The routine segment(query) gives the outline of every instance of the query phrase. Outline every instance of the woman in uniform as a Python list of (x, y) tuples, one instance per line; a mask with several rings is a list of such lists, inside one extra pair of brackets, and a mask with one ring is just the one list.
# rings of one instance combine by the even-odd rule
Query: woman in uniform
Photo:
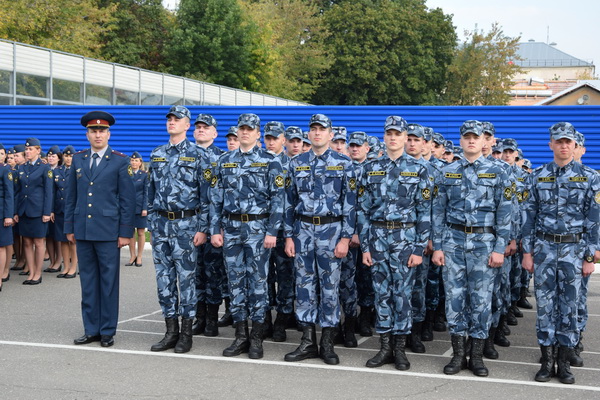
[[(19, 226), (17, 221), (15, 219), (13, 227), (13, 246), (16, 259), (15, 263), (11, 270), (20, 271), (18, 275), (29, 275), (29, 269), (26, 265), (25, 255), (23, 251), (22, 243), (22, 239), (19, 233)], [(14, 190), (16, 196), (16, 187), (18, 183), (18, 167), (26, 163), (25, 154), (25, 144), (18, 144), (13, 147), (13, 159), (14, 165), (12, 169), (13, 174)], [(15, 199), (15, 213), (16, 211), (16, 198)]]
[(63, 154), (63, 164), (61, 168), (56, 170), (54, 177), (54, 216), (55, 225), (54, 238), (55, 242), (61, 246), (64, 268), (63, 273), (57, 275), (57, 278), (71, 279), (76, 277), (77, 263), (76, 244), (69, 242), (64, 233), (64, 214), (65, 192), (66, 184), (72, 171), (71, 167), (73, 155), (75, 154), (75, 149), (71, 145), (64, 147)]
[(11, 226), (12, 226), (12, 218), (14, 214), (14, 194), (13, 175), (8, 165), (4, 163), (6, 159), (6, 151), (3, 145), (0, 144), (0, 233), (0, 277), (2, 277), (0, 284), (0, 292), (2, 289), (2, 282), (8, 281), (9, 277), (9, 267), (12, 256), (12, 252), (8, 254), (9, 247), (11, 248), (13, 237)]
[(29, 271), (28, 279), (23, 282), (24, 285), (36, 285), (42, 283), (42, 265), (44, 260), (45, 246), (45, 238), (47, 234), (48, 224), (52, 216), (52, 205), (53, 175), (49, 165), (42, 163), (40, 158), (41, 148), (40, 141), (36, 138), (28, 138), (25, 144), (25, 156), (28, 162), (18, 167), (18, 177), (16, 197), (15, 219), (19, 224), (19, 232), (23, 240), (23, 247)]
[(147, 182), (148, 176), (145, 170), (142, 157), (139, 152), (134, 152), (130, 158), (130, 162), (133, 174), (132, 177), (134, 184), (136, 196), (136, 211), (134, 223), (137, 234), (137, 254), (136, 251), (136, 241), (135, 237), (130, 239), (129, 247), (130, 253), (130, 261), (125, 266), (130, 266), (134, 265), (138, 267), (142, 267), (142, 258), (145, 241), (145, 234), (147, 211), (147, 199), (148, 193)]
[[(62, 255), (60, 243), (54, 240), (56, 226), (55, 222), (56, 214), (55, 207), (56, 209), (56, 196), (55, 194), (53, 203), (54, 219), (48, 223), (48, 233), (46, 237), (46, 248), (50, 261), (50, 265), (42, 271), (47, 272), (52, 272), (50, 273), (60, 272), (61, 269)], [(48, 150), (46, 158), (52, 172), (55, 180), (57, 175), (62, 168), (62, 153), (58, 145), (54, 145)]]

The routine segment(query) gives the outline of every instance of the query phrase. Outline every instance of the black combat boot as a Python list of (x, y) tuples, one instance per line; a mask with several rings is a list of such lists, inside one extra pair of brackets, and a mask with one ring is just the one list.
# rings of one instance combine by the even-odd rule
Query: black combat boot
[(566, 347), (560, 345), (558, 349), (557, 373), (556, 375), (561, 383), (566, 384), (571, 384), (575, 383), (575, 379), (574, 375), (570, 372), (570, 363), (569, 365), (570, 354), (574, 349)]
[(343, 327), (344, 346), (348, 348), (355, 348), (358, 346), (356, 337), (355, 336), (355, 329), (357, 322), (357, 317), (347, 316), (346, 315)]
[(178, 341), (179, 337), (179, 324), (177, 316), (176, 318), (165, 318), (166, 328), (166, 333), (163, 339), (159, 342), (151, 346), (151, 350), (156, 352), (160, 351), (164, 351), (175, 347)]
[(467, 368), (467, 362), (465, 348), (466, 338), (462, 336), (456, 335), (451, 335), (451, 340), (453, 351), (453, 355), (449, 363), (444, 367), (443, 371), (445, 374), (452, 375), (459, 373), (462, 370)]
[(496, 328), (492, 326), (489, 331), (488, 337), (485, 340), (483, 351), (483, 354), (486, 358), (491, 359), (498, 359), (499, 355), (494, 345), (494, 340), (495, 336)]
[(263, 329), (263, 340), (269, 338), (273, 336), (273, 329), (272, 316), (270, 308), (265, 312), (264, 326)]
[(360, 336), (365, 337), (369, 337), (373, 335), (371, 325), (372, 311), (373, 311), (371, 307), (362, 307), (358, 318), (359, 324), (359, 332)]
[(181, 331), (179, 337), (179, 339), (176, 344), (174, 351), (176, 353), (186, 353), (190, 351), (192, 346), (192, 332), (193, 318), (182, 318), (181, 325)]
[(229, 297), (225, 297), (224, 301), (225, 305), (225, 312), (223, 316), (218, 320), (218, 327), (225, 327), (233, 324), (233, 320), (232, 315), (230, 311), (230, 299)]
[(204, 336), (211, 337), (215, 337), (219, 335), (218, 324), (218, 316), (219, 304), (208, 304), (206, 312), (206, 326), (204, 332)]
[(527, 299), (527, 288), (523, 286), (520, 290), (520, 297), (516, 304), (519, 308), (528, 309), (532, 309), (533, 307)]
[(421, 334), (422, 330), (423, 322), (414, 322), (411, 329), (410, 342), (410, 347), (412, 352), (417, 353), (425, 353), (425, 347), (421, 341)]
[(318, 358), (319, 354), (317, 344), (315, 325), (302, 326), (303, 333), (300, 344), (296, 350), (292, 352), (285, 355), (284, 360), (291, 362), (299, 361), (311, 358)]
[(471, 348), (471, 352), (469, 362), (469, 368), (473, 373), (476, 376), (484, 377), (488, 376), (489, 372), (487, 368), (483, 362), (483, 351), (485, 339), (481, 339), (471, 338), (472, 344)]
[(440, 301), (436, 310), (435, 311), (434, 319), (433, 330), (437, 332), (445, 332), (446, 330), (445, 306), (445, 301)]
[(410, 363), (407, 358), (405, 352), (406, 345), (407, 335), (394, 335), (394, 360), (395, 368), (399, 370), (406, 370), (410, 369)]
[(278, 342), (283, 342), (287, 340), (286, 329), (289, 324), (289, 319), (293, 318), (293, 314), (277, 313), (275, 321), (273, 325), (273, 333), (272, 337), (273, 341)]
[(518, 308), (517, 303), (517, 301), (512, 301), (511, 304), (510, 309), (515, 317), (520, 318), (524, 317), (522, 311)]
[(518, 325), (518, 321), (515, 315), (512, 311), (512, 307), (508, 307), (508, 310), (505, 316), (506, 320), (506, 324), (510, 326), (516, 326)]
[(254, 321), (252, 325), (252, 330), (250, 334), (250, 345), (248, 355), (249, 359), (259, 359), (263, 358), (263, 339), (265, 324), (260, 322)]
[(206, 303), (202, 302), (198, 302), (196, 306), (196, 318), (192, 327), (192, 331), (193, 335), (199, 335), (204, 333), (206, 325), (206, 317), (207, 307)]
[(425, 321), (424, 321), (421, 333), (421, 340), (424, 341), (433, 341), (433, 331), (434, 317), (435, 311), (433, 310), (427, 310), (426, 315)]
[(322, 360), (327, 364), (331, 365), (335, 365), (339, 364), (339, 359), (338, 355), (334, 352), (334, 339), (337, 332), (337, 328), (330, 327), (322, 328), (322, 333), (320, 343), (320, 351), (319, 355)]
[(248, 330), (248, 324), (247, 320), (243, 320), (234, 324), (235, 330), (235, 340), (230, 346), (223, 350), (223, 356), (228, 357), (236, 356), (249, 351), (250, 344)]
[(572, 350), (570, 354), (569, 360), (570, 366), (575, 367), (583, 367), (584, 363), (584, 362), (580, 354), (583, 348), (581, 335), (580, 334), (580, 338), (577, 344)]
[(394, 362), (394, 358), (392, 346), (392, 339), (393, 337), (390, 332), (380, 334), (380, 343), (381, 347), (379, 352), (372, 358), (367, 361), (366, 367), (373, 368), (380, 367), (386, 364)]
[(510, 341), (506, 338), (505, 333), (505, 332), (502, 328), (505, 323), (505, 316), (501, 315), (500, 319), (499, 324), (495, 332), (494, 343), (499, 346), (504, 347), (509, 347), (510, 345)]
[(553, 376), (555, 376), (555, 361), (553, 347), (551, 346), (540, 346), (542, 356), (541, 359), (541, 367), (539, 371), (535, 374), (535, 380), (539, 382), (546, 382), (550, 381)]

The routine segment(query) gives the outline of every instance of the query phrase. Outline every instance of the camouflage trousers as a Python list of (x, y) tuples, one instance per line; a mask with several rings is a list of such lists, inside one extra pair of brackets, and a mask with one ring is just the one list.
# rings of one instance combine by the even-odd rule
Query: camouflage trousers
[(302, 324), (319, 324), (323, 327), (336, 327), (340, 321), (340, 311), (339, 290), (341, 270), (341, 259), (334, 257), (334, 250), (341, 236), (342, 227), (340, 222), (321, 225), (314, 225), (306, 222), (296, 221), (294, 242), (296, 254), (295, 261), (296, 293), (296, 318)]
[(442, 277), (442, 268), (430, 262), (427, 278), (426, 293), (426, 309), (432, 311), (437, 309), (440, 302), (444, 300), (445, 296), (444, 287)]
[(156, 273), (158, 300), (165, 318), (175, 318), (179, 316), (187, 319), (195, 317), (197, 297), (196, 286), (196, 276), (197, 249), (193, 244), (193, 238), (196, 232), (197, 222), (195, 216), (171, 221), (164, 217), (159, 216), (153, 225), (152, 234), (152, 252)]
[(446, 264), (443, 268), (443, 279), (445, 288), (446, 304), (446, 315), (451, 335), (468, 336), (478, 339), (486, 339), (492, 322), (491, 304), (492, 300), (492, 290), (495, 278), (500, 272), (500, 268), (492, 268), (488, 266), (487, 261), (492, 251), (495, 238), (492, 233), (474, 234), (469, 234), (452, 229), (448, 229), (445, 234), (443, 242), (443, 248)]
[(357, 304), (361, 307), (374, 307), (374, 292), (372, 279), (372, 275), (370, 267), (366, 266), (362, 263), (362, 253), (360, 249), (356, 249), (357, 254), (356, 271), (355, 278), (357, 290)]
[(510, 281), (511, 261), (512, 257), (505, 257), (503, 265), (499, 268), (499, 272), (495, 277), (493, 284), (492, 305), (492, 326), (497, 327), (501, 316), (507, 313), (510, 305), (510, 299), (511, 295), (510, 288)]
[(537, 239), (534, 245), (534, 282), (537, 311), (537, 321), (536, 326), (538, 343), (543, 346), (550, 346), (557, 343), (561, 346), (573, 347), (578, 343), (580, 333), (578, 327), (578, 300), (580, 296), (582, 277), (583, 245), (576, 243), (553, 243)]
[(586, 327), (588, 318), (587, 297), (589, 281), (590, 277), (588, 276), (582, 278), (581, 287), (578, 300), (578, 313), (577, 311), (578, 319), (577, 317), (578, 327), (580, 333), (584, 331)]
[(423, 263), (416, 267), (414, 288), (413, 288), (411, 304), (412, 304), (413, 318), (413, 322), (422, 322), (425, 320), (426, 310), (426, 288), (428, 280), (429, 267), (431, 263), (431, 255), (427, 255), (423, 257)]
[(371, 227), (371, 235), (373, 239), (369, 246), (373, 263), (371, 268), (375, 295), (375, 306), (377, 313), (376, 331), (381, 334), (390, 332), (394, 335), (405, 335), (410, 333), (412, 326), (412, 311), (411, 298), (414, 285), (416, 268), (408, 268), (408, 261), (413, 249), (413, 244), (416, 236), (414, 228), (389, 230), (377, 227)]
[(198, 295), (198, 302), (210, 304), (221, 304), (222, 300), (224, 296), (223, 289), (227, 287), (227, 281), (223, 259), (223, 253), (222, 248), (215, 248), (210, 242), (209, 237), (206, 244), (198, 247), (198, 254), (196, 274), (196, 288)]
[(522, 286), (521, 279), (521, 275), (523, 270), (521, 265), (521, 261), (522, 255), (520, 251), (516, 251), (518, 252), (509, 258), (511, 258), (510, 283), (510, 301), (513, 302), (518, 301), (520, 297), (520, 290)]
[(289, 314), (293, 313), (294, 291), (295, 284), (294, 273), (294, 259), (289, 257), (285, 253), (285, 239), (278, 236), (276, 247), (271, 253), (269, 261), (268, 286), (269, 290), (269, 305), (276, 308), (276, 312), (281, 313)]
[(353, 317), (357, 316), (357, 305), (358, 299), (357, 295), (356, 274), (356, 262), (359, 251), (359, 248), (350, 248), (346, 257), (343, 258), (341, 264), (340, 289), (340, 301), (343, 312), (347, 316)]

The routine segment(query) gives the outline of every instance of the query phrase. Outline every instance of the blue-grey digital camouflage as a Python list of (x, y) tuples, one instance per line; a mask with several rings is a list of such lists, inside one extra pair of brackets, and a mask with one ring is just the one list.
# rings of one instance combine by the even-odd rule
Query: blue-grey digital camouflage
[(460, 158), (462, 157), (464, 153), (462, 148), (457, 146), (455, 147), (454, 148), (453, 153), (455, 158)]
[(576, 139), (575, 128), (571, 123), (567, 122), (559, 122), (549, 127), (550, 135), (551, 139), (558, 140), (564, 138), (570, 139), (575, 141)]
[(446, 140), (444, 144), (445, 149), (445, 153), (453, 153), (454, 151), (454, 145), (452, 141), (450, 140)]
[(518, 149), (518, 145), (515, 139), (509, 138), (505, 138), (507, 139), (503, 139), (501, 144), (502, 150), (502, 151), (506, 150), (510, 150), (517, 151)]
[(309, 127), (313, 125), (314, 124), (318, 124), (324, 127), (325, 128), (331, 128), (332, 126), (331, 119), (327, 116), (323, 114), (315, 114), (311, 116), (309, 123)]
[(528, 159), (524, 159), (523, 162), (523, 167), (530, 168), (532, 168), (532, 164), (530, 160)]
[(407, 134), (415, 136), (419, 138), (424, 138), (424, 129), (422, 125), (416, 124), (410, 123), (412, 124), (407, 124)]
[(340, 140), (347, 141), (347, 129), (344, 127), (334, 127), (332, 128), (333, 136), (332, 141)]
[(167, 119), (170, 115), (174, 115), (176, 118), (181, 119), (186, 117), (191, 120), (191, 114), (189, 110), (185, 106), (177, 105), (176, 105), (171, 107), (166, 115)]
[(403, 117), (399, 116), (388, 116), (385, 121), (384, 127), (384, 131), (390, 130), (391, 129), (396, 130), (400, 132), (403, 132), (407, 130), (407, 122)]
[(581, 132), (577, 131), (575, 131), (576, 137), (576, 141), (577, 145), (581, 147), (585, 147), (585, 137)]
[(483, 133), (487, 133), (491, 135), (491, 136), (495, 136), (495, 129), (494, 125), (491, 122), (485, 121), (483, 122), (482, 123), (482, 127)]
[(302, 141), (305, 143), (309, 145), (313, 145), (312, 144), (309, 138), (308, 131), (303, 131), (302, 137)]
[(517, 151), (518, 154), (517, 155), (516, 160), (520, 160), (524, 158), (523, 152), (521, 148), (518, 148)]
[(217, 122), (216, 120), (212, 115), (208, 114), (199, 114), (196, 119), (194, 123), (195, 124), (199, 123), (203, 123), (209, 126), (217, 127)]
[(366, 143), (368, 138), (367, 137), (366, 133), (362, 131), (356, 131), (351, 133), (348, 140), (348, 144), (354, 144), (360, 146), (361, 146)]
[(237, 137), (238, 135), (237, 130), (238, 132), (238, 127), (236, 126), (231, 126), (228, 130), (228, 134), (227, 132), (226, 136), (233, 135)]
[(441, 145), (445, 146), (445, 138), (440, 133), (436, 132), (434, 132), (432, 138), (433, 141), (438, 144)]
[(468, 121), (464, 121), (460, 128), (460, 135), (463, 136), (467, 134), (468, 133), (473, 133), (477, 135), (477, 136), (481, 136), (483, 133), (483, 126), (481, 122), (476, 120), (466, 120)]
[(497, 144), (492, 146), (492, 153), (502, 153), (502, 149), (501, 142), (502, 144), (501, 140), (496, 142), (498, 143)]
[(296, 126), (288, 126), (286, 130), (285, 131), (285, 136), (286, 140), (298, 139), (303, 140), (303, 133), (300, 127)]
[(433, 128), (429, 127), (424, 127), (424, 135), (423, 137), (425, 141), (429, 142), (432, 140), (434, 133), (434, 132)]
[(238, 118), (238, 123), (237, 127), (239, 128), (243, 126), (247, 126), (252, 129), (260, 129), (260, 119), (258, 115), (251, 113), (243, 113), (245, 114), (241, 114)]
[(278, 121), (271, 121), (267, 123), (266, 123), (264, 127), (264, 135), (267, 136), (278, 137), (285, 133), (285, 128), (284, 124)]

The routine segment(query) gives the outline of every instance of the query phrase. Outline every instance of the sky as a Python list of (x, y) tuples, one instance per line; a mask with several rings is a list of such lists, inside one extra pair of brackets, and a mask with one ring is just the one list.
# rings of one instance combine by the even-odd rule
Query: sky
[(441, 8), (447, 14), (453, 14), (452, 20), (460, 40), (464, 39), (464, 30), (482, 29), (487, 33), (494, 22), (498, 22), (506, 36), (513, 37), (521, 36), (521, 43), (533, 39), (538, 42), (550, 43), (555, 42), (556, 48), (572, 56), (589, 62), (593, 61), (596, 67), (596, 75), (600, 75), (600, 1), (596, 0), (480, 0), (427, 0), (426, 5), (430, 8)]

